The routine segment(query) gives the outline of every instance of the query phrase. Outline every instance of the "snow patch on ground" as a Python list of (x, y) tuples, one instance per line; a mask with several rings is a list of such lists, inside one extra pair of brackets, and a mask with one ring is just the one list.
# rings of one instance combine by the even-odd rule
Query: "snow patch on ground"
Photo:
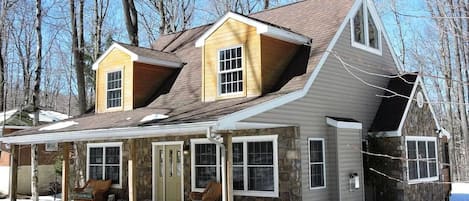
[(165, 119), (169, 117), (169, 116), (162, 114), (152, 114), (148, 115), (141, 119), (140, 122), (147, 122), (155, 120)]
[(39, 131), (50, 130), (56, 130), (69, 127), (73, 125), (77, 125), (78, 123), (79, 122), (71, 121), (63, 121), (65, 122), (60, 122), (44, 127), (39, 129)]
[(451, 186), (452, 190), (451, 188), (451, 194), (469, 194), (469, 183), (452, 183)]

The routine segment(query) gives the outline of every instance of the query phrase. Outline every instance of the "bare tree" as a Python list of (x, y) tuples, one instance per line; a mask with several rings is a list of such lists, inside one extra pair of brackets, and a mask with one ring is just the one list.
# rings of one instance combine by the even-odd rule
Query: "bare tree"
[(79, 22), (78, 26), (76, 17), (77, 15), (75, 5), (75, 0), (70, 0), (70, 9), (72, 40), (72, 49), (76, 75), (78, 92), (78, 99), (79, 113), (84, 114), (87, 108), (86, 89), (85, 76), (84, 71), (85, 67), (84, 60), (84, 46), (83, 23), (83, 10), (84, 0), (79, 1)]
[(5, 54), (6, 50), (5, 46), (8, 46), (4, 43), (8, 42), (7, 33), (7, 23), (6, 25), (7, 17), (7, 13), (11, 7), (13, 2), (7, 0), (3, 0), (0, 5), (0, 110), (4, 110), (4, 105), (5, 99), (4, 95), (5, 91), (5, 70), (6, 66), (5, 59)]
[(126, 27), (128, 34), (129, 39), (131, 44), (137, 46), (138, 46), (139, 42), (138, 33), (138, 20), (137, 16), (138, 16), (136, 8), (134, 2), (134, 0), (122, 0), (124, 14)]
[[(36, 18), (35, 22), (36, 22), (35, 26), (36, 34), (36, 61), (35, 78), (33, 96), (34, 125), (35, 126), (39, 126), (39, 109), (40, 101), (39, 97), (40, 93), (41, 73), (42, 67), (42, 38), (41, 27), (42, 15), (41, 0), (36, 0)], [(38, 186), (38, 144), (31, 144), (31, 185), (32, 201), (39, 201)]]

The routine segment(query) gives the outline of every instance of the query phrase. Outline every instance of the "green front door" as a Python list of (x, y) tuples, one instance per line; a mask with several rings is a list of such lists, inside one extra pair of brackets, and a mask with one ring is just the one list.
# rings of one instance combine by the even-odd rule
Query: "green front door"
[(156, 167), (155, 168), (156, 193), (156, 197), (157, 201), (181, 201), (181, 187), (182, 165), (182, 154), (181, 150), (180, 145), (156, 145), (155, 154)]

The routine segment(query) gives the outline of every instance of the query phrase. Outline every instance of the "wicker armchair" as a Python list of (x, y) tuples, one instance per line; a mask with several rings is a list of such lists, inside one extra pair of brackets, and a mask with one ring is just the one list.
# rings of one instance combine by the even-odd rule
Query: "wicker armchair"
[(107, 201), (108, 192), (112, 184), (112, 180), (99, 180), (91, 179), (86, 182), (86, 184), (81, 188), (76, 188), (74, 189), (73, 198), (74, 201)]
[(222, 190), (222, 185), (219, 183), (214, 181), (210, 181), (207, 186), (205, 190), (202, 193), (198, 192), (191, 192), (189, 196), (191, 200), (196, 201), (196, 200), (200, 201), (217, 201), (221, 200)]

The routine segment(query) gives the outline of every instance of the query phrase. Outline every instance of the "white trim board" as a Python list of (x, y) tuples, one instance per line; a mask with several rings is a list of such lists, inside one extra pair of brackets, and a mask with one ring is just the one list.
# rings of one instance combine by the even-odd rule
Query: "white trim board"
[[(209, 122), (188, 123), (152, 126), (132, 127), (120, 128), (102, 129), (60, 132), (53, 132), (30, 135), (0, 137), (0, 142), (14, 144), (39, 144), (59, 142), (88, 141), (103, 140), (111, 140), (126, 139), (155, 137), (174, 136), (195, 135), (202, 134), (206, 132), (208, 128), (216, 126), (216, 121), (207, 121)], [(233, 126), (233, 130), (253, 129), (274, 128), (286, 127), (295, 125), (248, 122), (235, 122)]]
[(362, 123), (358, 122), (354, 122), (338, 121), (334, 119), (327, 117), (326, 118), (326, 123), (331, 126), (338, 128), (349, 129), (362, 129)]
[(305, 44), (308, 45), (311, 43), (311, 39), (307, 37), (300, 34), (289, 31), (276, 27), (267, 24), (233, 12), (229, 12), (226, 14), (208, 29), (205, 33), (196, 40), (195, 45), (197, 47), (201, 47), (205, 45), (205, 40), (214, 32), (221, 26), (222, 26), (224, 22), (231, 18), (232, 19), (239, 21), (248, 25), (256, 27), (257, 34), (262, 34), (274, 38), (292, 43), (301, 45)]
[(94, 70), (98, 70), (99, 66), (99, 64), (108, 54), (112, 52), (112, 50), (116, 49), (120, 50), (124, 52), (130, 56), (132, 62), (139, 62), (143, 63), (156, 65), (173, 68), (180, 68), (182, 67), (182, 63), (169, 61), (148, 57), (144, 57), (137, 54), (124, 47), (118, 43), (115, 42), (93, 63), (92, 68)]
[[(347, 26), (350, 22), (350, 19), (354, 16), (355, 12), (352, 12), (356, 10), (361, 6), (364, 0), (356, 0), (354, 4), (351, 8), (346, 16), (343, 20), (338, 30), (329, 44), (325, 52), (322, 56), (319, 62), (314, 69), (311, 75), (308, 79), (305, 85), (302, 89), (295, 91), (279, 97), (256, 105), (233, 113), (219, 118), (217, 122), (218, 129), (228, 129), (232, 128), (233, 122), (237, 122), (259, 114), (275, 108), (302, 98), (307, 94), (322, 68), (327, 60), (329, 55), (332, 50)], [(382, 32), (386, 43), (392, 56), (397, 69), (400, 72), (402, 72), (402, 66), (395, 55), (394, 50), (390, 46), (390, 41), (388, 38), (386, 31), (380, 18), (378, 17), (375, 21), (377, 26), (383, 27)], [(366, 0), (369, 9), (372, 14), (376, 12), (373, 2), (369, 0)]]

